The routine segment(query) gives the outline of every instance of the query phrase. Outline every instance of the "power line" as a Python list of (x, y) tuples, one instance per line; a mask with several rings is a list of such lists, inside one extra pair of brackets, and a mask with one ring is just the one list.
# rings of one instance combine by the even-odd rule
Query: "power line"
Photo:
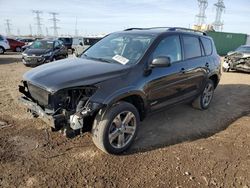
[(11, 26), (10, 19), (6, 19), (5, 21), (6, 21), (5, 25), (6, 23), (6, 33), (9, 37), (11, 34)]
[(37, 16), (35, 16), (37, 28), (37, 34), (38, 36), (42, 36), (42, 27), (40, 26), (42, 26), (40, 14), (42, 14), (42, 11), (36, 10), (31, 11)]
[(60, 28), (58, 27), (57, 26), (57, 22), (60, 21), (60, 20), (55, 17), (59, 14), (55, 12), (51, 12), (49, 13), (52, 17), (53, 18), (49, 19), (53, 21), (53, 26), (50, 28), (53, 28), (54, 32), (54, 36), (58, 36), (58, 31), (56, 30)]

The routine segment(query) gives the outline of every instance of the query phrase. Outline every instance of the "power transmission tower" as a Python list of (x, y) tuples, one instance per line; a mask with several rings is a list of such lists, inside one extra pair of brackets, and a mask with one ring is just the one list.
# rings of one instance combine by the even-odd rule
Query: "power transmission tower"
[(4, 20), (6, 21), (6, 33), (9, 37), (11, 34), (11, 26), (10, 19), (9, 19)]
[(60, 28), (58, 27), (57, 26), (57, 22), (60, 21), (60, 20), (56, 18), (57, 17), (55, 16), (59, 14), (55, 12), (50, 12), (49, 15), (50, 13), (52, 17), (53, 18), (49, 19), (53, 21), (53, 26), (50, 28), (53, 28), (54, 32), (54, 36), (58, 36), (58, 31), (56, 30)]
[(30, 34), (32, 37), (32, 27), (30, 23), (29, 26)]
[(31, 11), (36, 15), (35, 19), (36, 19), (37, 30), (37, 34), (38, 36), (42, 36), (42, 27), (40, 14), (42, 14), (42, 11), (36, 10)]
[(199, 12), (196, 16), (197, 20), (197, 21), (196, 25), (199, 26), (203, 26), (201, 25), (205, 24), (206, 18), (205, 12), (208, 6), (208, 1), (206, 0), (198, 0)]
[(225, 6), (223, 0), (218, 0), (218, 2), (213, 5), (216, 7), (216, 14), (215, 21), (213, 23), (214, 29), (217, 31), (222, 31), (224, 23), (222, 21), (222, 14), (225, 9)]

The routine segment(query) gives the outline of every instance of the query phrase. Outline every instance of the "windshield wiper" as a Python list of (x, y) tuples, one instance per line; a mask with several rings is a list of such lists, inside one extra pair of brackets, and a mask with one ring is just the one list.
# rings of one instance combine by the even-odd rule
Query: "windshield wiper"
[(87, 59), (91, 59), (100, 61), (110, 63), (115, 63), (113, 61), (108, 59), (102, 58), (91, 57), (86, 55), (87, 54), (83, 54), (85, 58), (86, 56)]

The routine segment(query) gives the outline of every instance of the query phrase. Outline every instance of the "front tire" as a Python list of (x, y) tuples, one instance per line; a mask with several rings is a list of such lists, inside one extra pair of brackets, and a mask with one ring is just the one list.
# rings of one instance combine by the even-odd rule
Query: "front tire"
[(0, 54), (4, 54), (5, 50), (3, 47), (0, 47)]
[(192, 104), (194, 108), (202, 110), (206, 110), (209, 106), (212, 100), (214, 92), (214, 83), (213, 81), (209, 79), (206, 83), (205, 87), (200, 95), (194, 100)]
[(96, 116), (92, 129), (92, 138), (94, 143), (98, 148), (107, 153), (112, 154), (118, 154), (123, 152), (129, 148), (134, 140), (136, 136), (137, 128), (139, 124), (139, 114), (136, 108), (132, 104), (125, 102), (120, 102), (115, 104), (104, 112), (100, 111)]

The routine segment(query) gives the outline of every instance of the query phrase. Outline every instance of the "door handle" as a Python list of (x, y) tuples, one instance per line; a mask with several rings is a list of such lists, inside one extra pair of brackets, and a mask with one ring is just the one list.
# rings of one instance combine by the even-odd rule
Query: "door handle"
[(183, 74), (186, 72), (184, 68), (181, 68), (180, 73), (184, 73)]
[(208, 68), (209, 67), (209, 63), (208, 62), (204, 65)]

